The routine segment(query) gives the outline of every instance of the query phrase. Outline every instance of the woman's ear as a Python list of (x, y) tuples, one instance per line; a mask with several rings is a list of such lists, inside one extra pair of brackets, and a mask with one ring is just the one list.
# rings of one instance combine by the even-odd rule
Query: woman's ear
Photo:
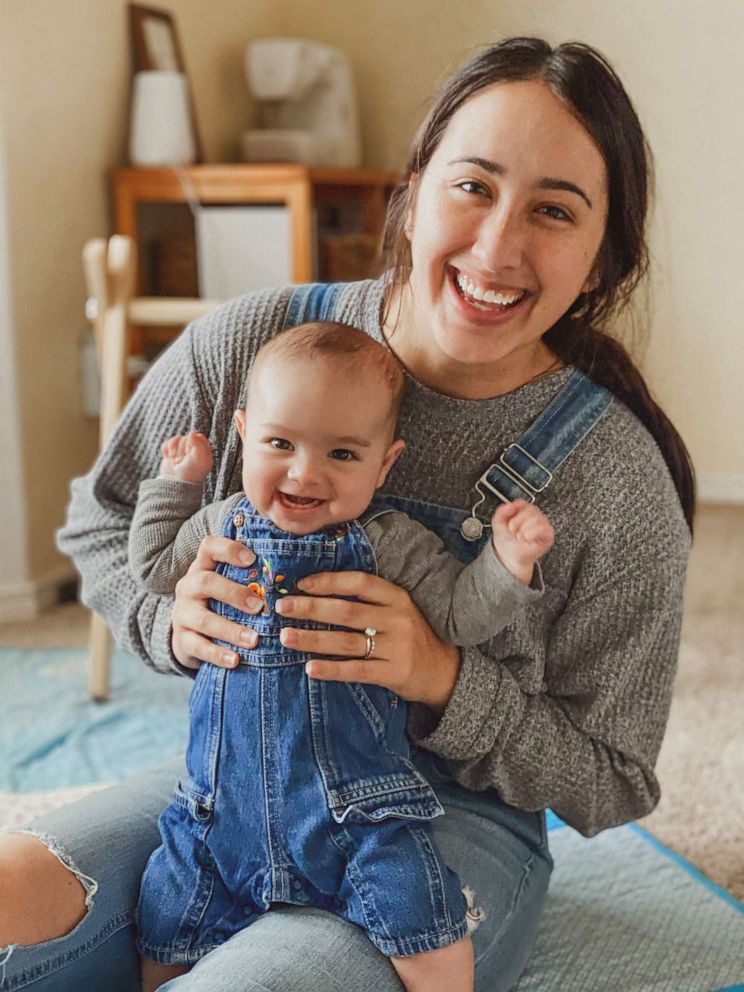
[(375, 487), (378, 488), (383, 485), (392, 466), (405, 449), (406, 445), (402, 439), (398, 439), (390, 445), (385, 454)]
[(235, 411), (234, 416), (234, 422), (240, 436), (244, 441), (245, 433), (245, 411), (241, 409)]
[(411, 241), (413, 232), (414, 218), (414, 211), (418, 185), (418, 173), (412, 172), (409, 177), (408, 190), (408, 200), (409, 204), (404, 223), (404, 233), (407, 239)]

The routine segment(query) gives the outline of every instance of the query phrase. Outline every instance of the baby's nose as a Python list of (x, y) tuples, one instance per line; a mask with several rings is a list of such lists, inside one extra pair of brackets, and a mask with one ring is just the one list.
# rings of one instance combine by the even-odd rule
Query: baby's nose
[(317, 463), (317, 460), (310, 457), (299, 458), (294, 459), (292, 465), (289, 470), (289, 476), (296, 481), (301, 482), (306, 485), (311, 484), (319, 480), (320, 474), (320, 469)]

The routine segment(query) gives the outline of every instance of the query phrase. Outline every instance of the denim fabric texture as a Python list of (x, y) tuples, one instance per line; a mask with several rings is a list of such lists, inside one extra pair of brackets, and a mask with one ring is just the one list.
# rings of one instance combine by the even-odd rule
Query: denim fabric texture
[(255, 617), (218, 602), (210, 604), (217, 612), (257, 630), (261, 638), (256, 649), (240, 649), (240, 665), (234, 670), (202, 665), (191, 693), (187, 775), (159, 820), (163, 844), (152, 856), (144, 877), (139, 909), (140, 951), (163, 963), (193, 963), (246, 927), (277, 902), (328, 909), (361, 927), (385, 955), (408, 955), (444, 946), (466, 935), (466, 900), (458, 879), (436, 850), (430, 821), (445, 813), (434, 791), (413, 762), (406, 732), (406, 707), (395, 694), (380, 686), (308, 679), (303, 669), (307, 656), (282, 646), (278, 636), (285, 621), (274, 610), (278, 598), (296, 590), (297, 579), (321, 571), (349, 570), (376, 571), (374, 553), (361, 523), (354, 521), (299, 538), (280, 530), (242, 498), (227, 516), (221, 533), (253, 549), (257, 561), (247, 568), (221, 564), (217, 569), (264, 599), (264, 611)]

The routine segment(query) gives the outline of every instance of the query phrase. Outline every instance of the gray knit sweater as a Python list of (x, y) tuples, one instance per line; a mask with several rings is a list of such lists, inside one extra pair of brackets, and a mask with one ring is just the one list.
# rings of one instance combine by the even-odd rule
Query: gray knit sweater
[[(658, 801), (659, 787), (653, 772), (667, 718), (677, 658), (689, 535), (672, 481), (654, 440), (623, 405), (615, 401), (596, 427), (561, 468), (539, 502), (556, 530), (556, 543), (542, 560), (545, 591), (538, 604), (527, 606), (486, 649), (462, 648), (462, 666), (452, 697), (439, 720), (421, 703), (409, 707), (409, 730), (416, 743), (448, 759), (459, 782), (475, 791), (495, 787), (504, 801), (526, 810), (551, 809), (586, 835), (648, 813)], [(193, 429), (207, 434), (218, 457), (205, 487), (205, 503), (225, 498), (241, 488), (239, 437), (232, 423), (256, 349), (281, 327), (291, 288), (239, 297), (187, 328), (146, 375), (90, 474), (74, 481), (67, 522), (58, 535), (61, 550), (72, 556), (82, 576), (82, 599), (110, 624), (120, 645), (162, 672), (183, 672), (170, 651), (171, 597), (146, 594), (135, 586), (127, 567), (127, 539), (140, 481), (157, 473), (161, 440)], [(389, 474), (386, 492), (469, 510), (474, 482), (508, 443), (517, 439), (570, 377), (568, 367), (496, 398), (466, 401), (436, 393), (410, 378), (399, 427), (408, 447)], [(341, 294), (335, 319), (361, 327), (381, 342), (382, 282), (368, 281), (349, 285)]]

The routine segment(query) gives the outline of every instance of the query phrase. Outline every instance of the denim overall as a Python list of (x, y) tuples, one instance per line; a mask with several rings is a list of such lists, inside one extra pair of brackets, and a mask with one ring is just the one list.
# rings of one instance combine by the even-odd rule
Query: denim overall
[[(311, 656), (285, 647), (278, 638), (283, 623), (319, 628), (315, 623), (281, 618), (273, 609), (279, 596), (298, 593), (296, 580), (319, 571), (358, 570), (377, 573), (374, 553), (361, 522), (354, 521), (301, 537), (286, 533), (263, 518), (244, 496), (225, 518), (221, 534), (253, 549), (257, 561), (246, 569), (221, 563), (217, 570), (265, 599), (264, 612), (254, 617), (218, 601), (210, 605), (220, 614), (257, 630), (260, 639), (257, 648), (238, 648), (240, 663), (234, 671), (206, 664), (199, 669), (190, 698), (190, 737), (187, 755), (188, 779), (179, 782), (174, 800), (159, 819), (163, 843), (148, 863), (139, 909), (140, 951), (166, 963), (194, 961), (255, 920), (275, 902), (314, 906), (336, 913), (365, 929), (372, 942), (386, 955), (406, 955), (441, 947), (466, 935), (466, 904), (457, 876), (445, 864), (434, 845), (430, 821), (445, 812), (430, 785), (413, 763), (405, 730), (406, 705), (385, 687), (308, 679), (303, 665)], [(436, 530), (459, 536), (457, 521), (437, 513)], [(364, 521), (387, 511), (378, 503)], [(471, 545), (466, 550), (470, 558), (480, 549)]]
[[(284, 647), (278, 638), (282, 623), (317, 628), (315, 623), (280, 618), (273, 610), (278, 597), (297, 591), (295, 581), (314, 572), (340, 570), (376, 571), (376, 561), (362, 524), (391, 508), (405, 512), (438, 535), (449, 552), (467, 564), (475, 558), (488, 538), (475, 512), (488, 493), (505, 502), (518, 497), (534, 501), (560, 465), (600, 419), (612, 396), (577, 372), (524, 435), (484, 472), (475, 487), (480, 497), (471, 512), (388, 495), (374, 501), (364, 518), (301, 537), (288, 534), (257, 514), (245, 496), (226, 517), (221, 534), (253, 549), (257, 561), (246, 569), (221, 563), (216, 570), (265, 599), (264, 613), (251, 616), (218, 601), (209, 604), (214, 611), (259, 632), (257, 649), (238, 648), (240, 663), (234, 671), (202, 664), (191, 692), (187, 779), (178, 782), (174, 799), (159, 818), (162, 843), (148, 862), (138, 909), (139, 951), (163, 963), (193, 963), (279, 902), (324, 908), (364, 928), (371, 941), (387, 956), (410, 955), (444, 946), (466, 935), (466, 901), (456, 875), (446, 866), (433, 841), (431, 821), (445, 812), (427, 777), (441, 789), (456, 788), (440, 758), (412, 749), (405, 732), (406, 704), (383, 687), (308, 679), (303, 668), (311, 656)], [(341, 286), (298, 286), (289, 306), (285, 326), (309, 319), (328, 319)], [(457, 803), (483, 817), (491, 804), (495, 821), (511, 815), (516, 831), (531, 835), (533, 814), (507, 808), (493, 789), (484, 804), (457, 787)]]

